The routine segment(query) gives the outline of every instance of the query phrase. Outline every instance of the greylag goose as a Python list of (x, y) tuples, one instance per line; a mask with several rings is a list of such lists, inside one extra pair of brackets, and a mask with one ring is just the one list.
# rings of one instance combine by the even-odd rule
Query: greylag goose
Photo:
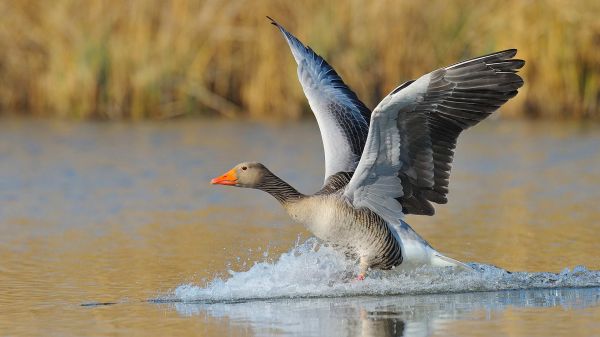
[(513, 49), (498, 52), (461, 62), (435, 70), (415, 80), (407, 81), (390, 92), (371, 112), (328, 63), (274, 20), (269, 18), (284, 36), (296, 61), (299, 80), (318, 123), (323, 142), (325, 158), (325, 183), (319, 191), (311, 195), (302, 194), (274, 174), (263, 165), (255, 162), (241, 163), (219, 177), (213, 179), (210, 183), (259, 189), (274, 196), (294, 220), (304, 225), (319, 239), (341, 249), (358, 260), (359, 270), (358, 279), (364, 279), (369, 269), (407, 268), (423, 265), (469, 267), (436, 251), (402, 219), (405, 214), (434, 215), (432, 203), (443, 204), (447, 202), (450, 169), (458, 136), (464, 130), (478, 123), (515, 95), (524, 82), (517, 72), (524, 64), (524, 60), (514, 59), (517, 50)]

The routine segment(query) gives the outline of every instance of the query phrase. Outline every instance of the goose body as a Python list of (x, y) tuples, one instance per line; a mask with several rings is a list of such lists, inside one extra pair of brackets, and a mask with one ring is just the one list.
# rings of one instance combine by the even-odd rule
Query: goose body
[(344, 201), (339, 194), (330, 194), (303, 198), (284, 206), (292, 218), (306, 226), (316, 237), (326, 242), (331, 243), (348, 254), (359, 259), (362, 272), (366, 272), (367, 268), (391, 269), (401, 264), (403, 257), (400, 241), (395, 238), (393, 232), (385, 221), (375, 213), (367, 209), (356, 209)]
[(507, 50), (479, 57), (436, 70), (413, 81), (406, 82), (395, 89), (371, 112), (346, 85), (329, 64), (271, 18), (271, 23), (279, 29), (288, 43), (298, 67), (298, 76), (320, 128), (325, 152), (325, 183), (319, 191), (311, 195), (302, 194), (259, 163), (251, 162), (242, 163), (210, 182), (217, 184), (260, 189), (274, 196), (294, 220), (302, 224), (319, 239), (332, 245), (358, 261), (360, 268), (358, 278), (363, 279), (369, 269), (411, 268), (423, 265), (469, 267), (436, 251), (403, 220), (404, 214), (434, 215), (433, 203), (447, 203), (449, 173), (458, 135), (465, 129), (478, 123), (516, 94), (523, 81), (516, 73), (524, 65), (524, 61), (513, 58), (517, 50)]
[(409, 269), (424, 265), (469, 267), (457, 261), (444, 256), (434, 249), (405, 222), (401, 220), (394, 224), (389, 223), (375, 213), (367, 209), (357, 209), (348, 204), (337, 194), (330, 195), (319, 195), (303, 198), (284, 206), (291, 218), (302, 224), (318, 238), (323, 241), (330, 243), (347, 254), (359, 260), (360, 274), (365, 274), (369, 268), (383, 269), (385, 270), (394, 268)]

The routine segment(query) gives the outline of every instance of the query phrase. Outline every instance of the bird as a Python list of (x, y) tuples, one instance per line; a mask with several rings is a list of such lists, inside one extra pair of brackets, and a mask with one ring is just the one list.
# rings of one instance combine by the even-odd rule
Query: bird
[(325, 179), (322, 188), (312, 195), (303, 194), (258, 162), (243, 162), (210, 181), (214, 184), (259, 189), (273, 196), (294, 220), (302, 224), (319, 239), (342, 251), (359, 265), (356, 279), (363, 281), (371, 270), (412, 269), (423, 265), (472, 269), (466, 264), (446, 256), (436, 250), (404, 221), (405, 214), (432, 215), (436, 212), (432, 204), (447, 204), (450, 172), (458, 137), (462, 131), (480, 122), (517, 94), (524, 81), (517, 73), (526, 62), (515, 58), (517, 49), (503, 50), (437, 69), (414, 80), (406, 81), (394, 89), (372, 110), (365, 105), (326, 61), (272, 18), (266, 17), (282, 34), (290, 49), (297, 66), (298, 77), (311, 109), (316, 118), (323, 143), (325, 162)]

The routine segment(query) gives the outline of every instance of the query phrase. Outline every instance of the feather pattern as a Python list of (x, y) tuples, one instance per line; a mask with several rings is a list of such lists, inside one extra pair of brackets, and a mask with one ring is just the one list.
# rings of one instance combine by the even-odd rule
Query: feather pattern
[(306, 46), (273, 19), (269, 18), (273, 24), (280, 30), (288, 43), (298, 67), (298, 76), (308, 102), (317, 120), (323, 141), (325, 156), (325, 181), (330, 176), (338, 172), (353, 172), (358, 164), (367, 136), (371, 111), (358, 98), (354, 92), (347, 86), (333, 68), (320, 56), (310, 48)]
[[(394, 90), (378, 104), (372, 113), (369, 133), (361, 160), (344, 193), (356, 207), (366, 207), (383, 216), (398, 213), (391, 200), (395, 199), (404, 214), (422, 214), (431, 215), (435, 212), (431, 202), (446, 203), (451, 165), (458, 136), (464, 130), (478, 123), (515, 95), (524, 82), (516, 72), (524, 65), (524, 61), (513, 58), (517, 51), (513, 49), (487, 55), (436, 70), (413, 81), (406, 82)], [(394, 191), (375, 189), (380, 195), (373, 195), (371, 185), (376, 185), (385, 178), (387, 183), (395, 187)]]

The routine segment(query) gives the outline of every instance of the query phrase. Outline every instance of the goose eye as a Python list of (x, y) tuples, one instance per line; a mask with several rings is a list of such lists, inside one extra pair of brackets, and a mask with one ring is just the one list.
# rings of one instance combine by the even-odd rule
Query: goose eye
[(243, 165), (242, 170), (247, 170), (247, 168), (248, 167), (244, 166)]

